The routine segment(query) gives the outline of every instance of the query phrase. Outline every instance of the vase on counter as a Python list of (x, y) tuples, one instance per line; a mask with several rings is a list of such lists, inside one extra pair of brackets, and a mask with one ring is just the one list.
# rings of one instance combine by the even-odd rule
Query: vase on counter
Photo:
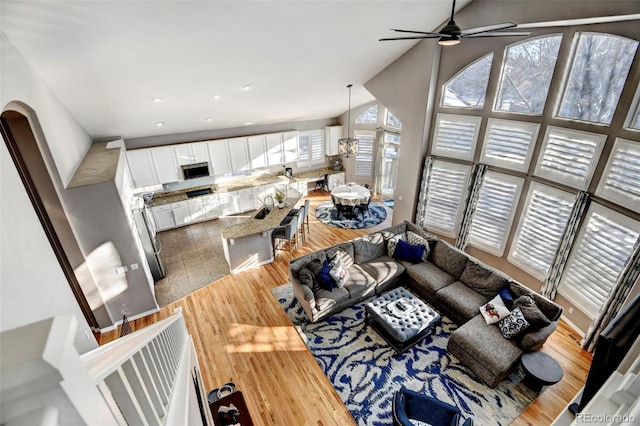
[(279, 201), (277, 205), (278, 207), (278, 208), (282, 209), (284, 207), (284, 203), (285, 202), (281, 201), (280, 202)]

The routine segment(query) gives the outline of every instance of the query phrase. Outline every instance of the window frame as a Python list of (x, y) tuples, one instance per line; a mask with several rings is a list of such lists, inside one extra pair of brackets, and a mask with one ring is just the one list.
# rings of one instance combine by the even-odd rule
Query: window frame
[(640, 121), (640, 82), (637, 88), (630, 108), (627, 116), (625, 120), (624, 129), (634, 132), (640, 132), (640, 126), (637, 128), (632, 126), (635, 121), (638, 120)]
[[(376, 138), (377, 132), (369, 130), (354, 130), (354, 138), (358, 140), (358, 154), (354, 158), (354, 162), (353, 175), (359, 177), (373, 177), (375, 166)], [(362, 139), (358, 136), (361, 135), (372, 136), (371, 150), (371, 154), (370, 158), (362, 158), (363, 156), (361, 153), (362, 143)], [(358, 174), (358, 166), (359, 162), (369, 163), (370, 171), (368, 174)]]
[[(541, 125), (540, 123), (494, 118), (489, 118), (487, 124), (481, 153), (480, 162), (486, 164), (495, 166), (511, 170), (523, 172), (527, 172), (531, 163), (533, 156), (534, 149), (536, 145)], [(519, 127), (527, 130), (531, 130), (532, 134), (523, 163), (521, 164), (511, 161), (506, 161), (493, 157), (487, 156), (487, 149), (489, 146), (490, 138), (494, 123), (507, 123), (514, 127)]]
[[(431, 153), (438, 156), (464, 160), (473, 160), (479, 137), (480, 128), (482, 123), (482, 116), (437, 113), (432, 142)], [(468, 152), (458, 151), (438, 146), (437, 142), (441, 132), (440, 122), (447, 119), (448, 121), (474, 125), (474, 129), (471, 144)]]
[[(630, 145), (637, 149), (640, 153), (640, 142), (621, 138), (616, 138), (613, 146), (602, 174), (597, 188), (595, 192), (596, 195), (608, 200), (619, 205), (640, 213), (640, 196), (635, 198), (620, 191), (612, 190), (608, 190), (606, 187), (607, 179), (615, 160), (617, 150), (626, 145)], [(640, 173), (636, 180), (640, 185)], [(640, 170), (640, 165), (637, 166)]]
[[(442, 84), (441, 89), (440, 108), (462, 109), (472, 111), (482, 111), (487, 103), (487, 95), (491, 78), (491, 70), (495, 56), (493, 52), (489, 52), (468, 64), (456, 73), (448, 80)], [(447, 86), (451, 83), (463, 73), (467, 71), (468, 69), (487, 57), (490, 57), (489, 72), (482, 102), (482, 104), (478, 106), (458, 105), (446, 105), (445, 101), (447, 98)]]

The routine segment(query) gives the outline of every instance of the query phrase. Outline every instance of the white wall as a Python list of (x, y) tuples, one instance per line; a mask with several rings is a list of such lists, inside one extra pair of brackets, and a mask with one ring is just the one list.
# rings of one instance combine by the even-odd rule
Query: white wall
[[(77, 317), (79, 325), (75, 343), (79, 352), (83, 353), (97, 346), (41, 225), (36, 215), (4, 142), (0, 150), (1, 205), (0, 210), (0, 331), (10, 329), (61, 314), (72, 314)], [(36, 112), (63, 182), (69, 182), (77, 165), (89, 147), (91, 139), (9, 41), (4, 33), (0, 33), (1, 84), (0, 101), (3, 111), (10, 101), (19, 101), (28, 105)]]

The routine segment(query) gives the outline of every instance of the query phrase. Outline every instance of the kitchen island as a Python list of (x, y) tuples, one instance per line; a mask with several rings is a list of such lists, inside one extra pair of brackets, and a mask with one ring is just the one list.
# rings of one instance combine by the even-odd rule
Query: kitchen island
[(295, 205), (301, 197), (296, 191), (289, 189), (288, 196), (284, 201), (284, 208), (273, 207), (263, 219), (256, 218), (257, 214), (243, 222), (220, 229), (225, 258), (232, 274), (250, 269), (264, 264), (271, 263), (274, 259), (274, 251), (272, 241), (272, 233)]

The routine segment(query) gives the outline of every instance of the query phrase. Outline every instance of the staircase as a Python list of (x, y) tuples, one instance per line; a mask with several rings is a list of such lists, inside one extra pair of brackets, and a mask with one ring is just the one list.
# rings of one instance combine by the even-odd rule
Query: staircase
[(194, 346), (185, 324), (180, 307), (172, 316), (80, 356), (73, 345), (76, 326), (75, 316), (57, 317), (5, 332), (0, 335), (0, 345), (2, 349), (0, 391), (0, 424), (9, 426), (28, 425), (82, 425), (87, 424), (114, 425), (214, 425), (207, 403)]

